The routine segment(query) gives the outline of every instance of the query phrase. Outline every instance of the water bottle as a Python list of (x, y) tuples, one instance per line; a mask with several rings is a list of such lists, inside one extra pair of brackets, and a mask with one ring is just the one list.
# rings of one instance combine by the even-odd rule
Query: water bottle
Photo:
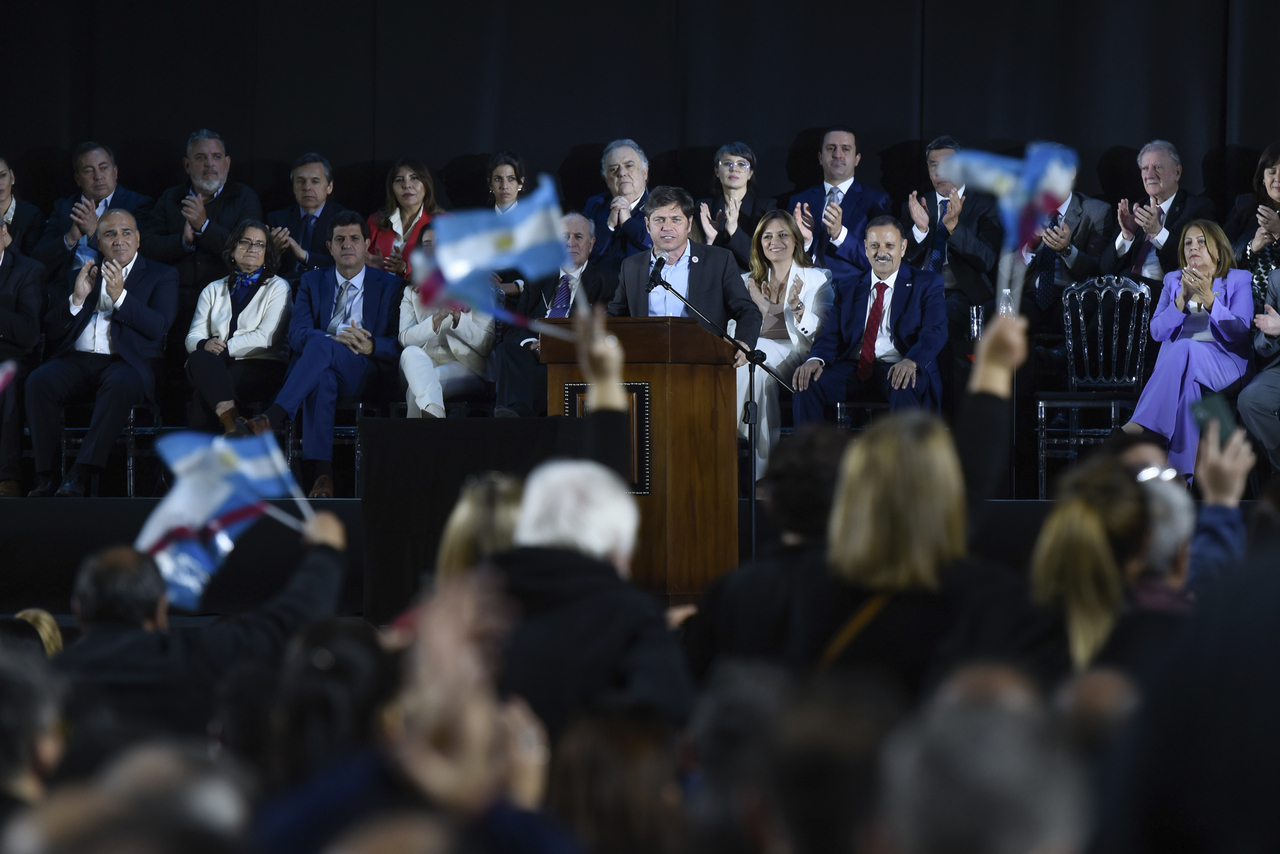
[(1001, 291), (998, 308), (998, 315), (1001, 317), (1012, 317), (1016, 315), (1012, 298), (1011, 289), (1006, 288)]

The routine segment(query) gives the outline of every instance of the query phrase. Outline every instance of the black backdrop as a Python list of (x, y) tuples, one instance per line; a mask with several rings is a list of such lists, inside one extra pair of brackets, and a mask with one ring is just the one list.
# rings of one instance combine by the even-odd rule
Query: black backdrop
[(605, 141), (632, 135), (652, 158), (650, 183), (679, 182), (697, 194), (706, 190), (714, 147), (736, 138), (750, 143), (759, 157), (758, 181), (763, 192), (776, 195), (817, 181), (817, 128), (840, 121), (857, 127), (863, 159), (857, 175), (900, 201), (923, 183), (922, 140), (951, 132), (968, 145), (1016, 153), (1028, 139), (1051, 139), (1075, 146), (1083, 157), (1079, 188), (1112, 201), (1137, 189), (1136, 148), (1152, 137), (1168, 138), (1183, 152), (1185, 187), (1209, 194), (1221, 207), (1248, 186), (1259, 150), (1279, 134), (1271, 36), (1276, 16), (1274, 0), (1141, 0), (1137, 2), (917, 0), (833, 3), (810, 0), (743, 0), (732, 4), (669, 0), (642, 3), (394, 0), (280, 2), (276, 0), (137, 0), (114, 4), (75, 0), (7, 3), (0, 26), (6, 78), (0, 148), (17, 172), (19, 193), (44, 207), (72, 190), (67, 154), (76, 143), (91, 137), (116, 149), (123, 185), (153, 195), (179, 180), (183, 141), (195, 127), (215, 128), (228, 139), (233, 177), (257, 188), (268, 210), (288, 203), (288, 163), (303, 150), (320, 150), (336, 164), (338, 200), (367, 212), (381, 203), (384, 171), (397, 156), (423, 156), (454, 206), (483, 204), (483, 154), (504, 147), (522, 153), (531, 172), (557, 173), (568, 207), (602, 188), (597, 161)]

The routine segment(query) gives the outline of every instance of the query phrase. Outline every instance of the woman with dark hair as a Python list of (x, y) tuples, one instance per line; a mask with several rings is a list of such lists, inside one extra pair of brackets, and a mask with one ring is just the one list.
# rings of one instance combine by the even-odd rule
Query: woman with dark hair
[(6, 230), (0, 252), (12, 246), (20, 253), (29, 257), (40, 236), (40, 226), (43, 220), (40, 210), (35, 205), (17, 198), (14, 193), (15, 179), (13, 170), (7, 158), (0, 154), (0, 215), (6, 226)]
[(700, 227), (706, 243), (728, 249), (733, 253), (741, 270), (750, 270), (751, 238), (762, 215), (775, 208), (770, 199), (757, 196), (754, 178), (756, 158), (751, 148), (742, 142), (733, 142), (722, 146), (716, 153), (713, 163), (714, 181), (713, 197), (701, 200), (698, 205)]
[(394, 164), (387, 174), (385, 207), (368, 217), (369, 237), (368, 264), (407, 279), (410, 274), (410, 266), (403, 247), (417, 246), (419, 231), (437, 214), (443, 210), (435, 200), (434, 182), (429, 171), (421, 160), (401, 159)]
[(1232, 268), (1234, 259), (1229, 241), (1217, 223), (1196, 219), (1185, 226), (1181, 238), (1181, 270), (1166, 274), (1157, 308), (1150, 319), (1151, 338), (1162, 343), (1154, 369), (1141, 394), (1131, 420), (1121, 428), (1134, 435), (1145, 428), (1166, 438), (1169, 444), (1168, 464), (1187, 476), (1193, 472), (1199, 443), (1199, 431), (1191, 407), (1201, 399), (1201, 387), (1218, 392), (1243, 377), (1251, 367), (1252, 347), (1250, 332), (1255, 313), (1249, 273)]
[(1242, 269), (1248, 270), (1252, 276), (1255, 313), (1262, 314), (1267, 291), (1267, 278), (1280, 264), (1280, 212), (1280, 140), (1268, 146), (1260, 157), (1253, 180), (1253, 192), (1240, 195), (1236, 200), (1235, 207), (1223, 228), (1227, 238), (1232, 243), (1235, 255)]
[(276, 275), (280, 258), (268, 227), (260, 221), (244, 220), (232, 231), (222, 257), (232, 274), (207, 285), (200, 294), (185, 344), (189, 354), (185, 372), (195, 390), (188, 412), (189, 427), (207, 430), (220, 421), (225, 435), (246, 435), (238, 404), (268, 402), (282, 384), (288, 361), (287, 331), (291, 312), (289, 283)]

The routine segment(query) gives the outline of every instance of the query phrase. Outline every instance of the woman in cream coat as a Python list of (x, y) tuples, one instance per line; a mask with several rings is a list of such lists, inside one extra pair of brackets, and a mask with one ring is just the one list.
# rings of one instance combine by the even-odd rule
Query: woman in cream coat
[(265, 223), (246, 219), (232, 231), (222, 257), (233, 273), (208, 285), (201, 292), (185, 344), (189, 354), (185, 371), (195, 390), (188, 414), (189, 427), (210, 430), (220, 421), (225, 435), (250, 435), (240, 419), (240, 405), (269, 402), (281, 387), (288, 363), (287, 332), (291, 313), (290, 288), (285, 280), (275, 275), (280, 259)]
[[(784, 377), (790, 377), (797, 366), (804, 362), (822, 322), (833, 301), (832, 275), (829, 270), (813, 267), (803, 249), (803, 241), (793, 217), (784, 211), (772, 211), (761, 218), (754, 232), (750, 258), (750, 271), (743, 276), (749, 293), (762, 313), (763, 321), (757, 347), (767, 355), (766, 363)], [(759, 367), (756, 371), (756, 397), (759, 422), (755, 476), (758, 481), (764, 475), (770, 450), (781, 434), (777, 382)], [(739, 413), (748, 397), (749, 369), (745, 366), (738, 369), (737, 384)], [(739, 421), (739, 436), (748, 438), (747, 425)]]

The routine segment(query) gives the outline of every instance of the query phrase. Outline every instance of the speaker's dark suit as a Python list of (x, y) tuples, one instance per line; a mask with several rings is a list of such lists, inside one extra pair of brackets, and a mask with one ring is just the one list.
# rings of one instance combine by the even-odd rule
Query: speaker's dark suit
[(833, 245), (821, 217), (826, 205), (826, 192), (822, 183), (790, 197), (786, 211), (793, 214), (796, 204), (808, 205), (814, 220), (814, 238), (809, 250), (809, 255), (816, 266), (830, 269), (836, 282), (841, 278), (856, 279), (870, 270), (865, 251), (865, 234), (869, 219), (891, 213), (891, 202), (885, 193), (866, 187), (855, 179), (850, 186), (841, 203), (842, 225), (848, 229), (845, 239), (838, 247)]
[[(711, 245), (727, 249), (732, 252), (741, 271), (745, 272), (749, 271), (752, 242), (755, 230), (763, 216), (777, 207), (771, 199), (748, 191), (741, 200), (737, 228), (732, 236), (729, 236), (722, 220), (718, 225), (719, 231), (716, 238)], [(707, 204), (712, 222), (722, 215), (725, 208), (725, 199), (722, 193), (710, 198), (699, 200), (695, 209), (695, 222), (700, 222), (701, 204)]]
[(370, 356), (356, 354), (326, 333), (333, 314), (338, 287), (336, 267), (309, 272), (302, 277), (289, 326), (289, 343), (294, 353), (294, 360), (284, 385), (274, 401), (293, 418), (301, 405), (303, 409), (303, 458), (310, 460), (331, 460), (335, 405), (338, 398), (359, 396), (380, 363), (394, 366), (398, 363), (399, 351), (397, 340), (400, 302), (405, 285), (397, 276), (366, 266), (364, 270), (362, 316), (360, 326), (373, 335), (374, 350)]
[(8, 225), (11, 242), (10, 247), (31, 258), (42, 235), (43, 222), (40, 211), (35, 205), (20, 199), (16, 199), (16, 208), (13, 220)]
[[(284, 254), (279, 275), (288, 281), (295, 291), (302, 275), (313, 270), (334, 266), (334, 260), (327, 247), (329, 224), (335, 214), (348, 210), (331, 199), (326, 202), (316, 220), (309, 245), (301, 247), (308, 252), (307, 262), (299, 261), (290, 251)], [(268, 213), (267, 222), (271, 228), (288, 228), (291, 237), (301, 245), (304, 234), (301, 208), (295, 204), (283, 210)]]
[[(1213, 203), (1205, 197), (1195, 196), (1180, 188), (1175, 194), (1165, 215), (1164, 228), (1168, 230), (1169, 236), (1158, 250), (1153, 247), (1162, 269), (1166, 274), (1181, 269), (1181, 233), (1186, 224), (1197, 219), (1215, 220), (1215, 211)], [(1108, 235), (1099, 263), (1102, 274), (1131, 276), (1132, 270), (1144, 241), (1145, 233), (1139, 227), (1128, 250), (1121, 254), (1116, 251), (1116, 241), (1121, 232), (1117, 221)], [(1151, 286), (1153, 300), (1157, 299), (1162, 286), (1162, 280), (1139, 277)], [(1150, 198), (1139, 199), (1134, 203), (1149, 204)]]
[(938, 355), (947, 339), (943, 279), (937, 274), (919, 270), (904, 263), (899, 268), (888, 308), (890, 332), (897, 352), (919, 365), (915, 386), (893, 390), (886, 378), (890, 365), (877, 361), (870, 379), (863, 384), (856, 379), (856, 368), (860, 356), (869, 303), (873, 298), (871, 272), (855, 282), (836, 281), (834, 302), (809, 354), (809, 359), (821, 359), (825, 365), (822, 375), (805, 390), (793, 396), (793, 416), (796, 424), (822, 420), (825, 405), (851, 399), (885, 399), (892, 409), (925, 407), (937, 410), (940, 404), (941, 381), (937, 364)]
[(77, 352), (75, 342), (93, 318), (103, 286), (101, 275), (78, 312), (73, 314), (69, 300), (76, 277), (69, 275), (61, 280), (62, 287), (51, 287), (50, 305), (43, 321), (49, 360), (33, 371), (27, 382), (26, 400), (37, 473), (52, 474), (60, 469), (58, 436), (62, 408), (70, 398), (93, 394), (94, 406), (90, 427), (76, 462), (99, 467), (104, 466), (114, 441), (127, 422), (130, 407), (145, 400), (155, 400), (157, 364), (162, 355), (165, 335), (174, 318), (177, 298), (177, 273), (171, 267), (137, 256), (125, 282), (123, 303), (111, 313), (110, 339), (116, 353), (111, 356)]
[(23, 421), (22, 392), (25, 378), (36, 362), (40, 328), (40, 315), (46, 269), (37, 262), (18, 253), (11, 246), (0, 259), (0, 363), (13, 359), (18, 364), (18, 373), (10, 384), (0, 395), (0, 481), (18, 479)]
[(595, 243), (590, 257), (604, 268), (611, 270), (615, 275), (623, 260), (652, 246), (644, 215), (644, 207), (648, 197), (648, 189), (633, 208), (630, 218), (612, 232), (608, 226), (612, 197), (610, 193), (597, 194), (588, 199), (582, 211), (583, 215), (595, 224)]
[[(732, 254), (726, 250), (689, 241), (685, 250), (690, 256), (687, 300), (707, 316), (708, 320), (723, 329), (731, 317), (737, 322), (734, 337), (753, 347), (758, 337), (762, 321), (761, 313), (750, 296)], [(653, 253), (648, 252), (629, 257), (622, 265), (618, 288), (608, 307), (609, 317), (649, 317), (647, 285)], [(693, 313), (688, 313), (709, 331), (716, 332)]]
[[(541, 364), (539, 356), (520, 343), (529, 338), (537, 339), (537, 334), (525, 329), (507, 325), (501, 340), (494, 350), (493, 364), (495, 375), (496, 404), (526, 416), (546, 414), (547, 368)], [(554, 300), (560, 277), (552, 276), (527, 284), (520, 297), (515, 313), (535, 320), (545, 318)], [(599, 264), (589, 261), (582, 273), (574, 303), (585, 297), (589, 306), (606, 305), (616, 290), (616, 278), (603, 276)]]
[[(75, 264), (75, 248), (68, 249), (63, 239), (72, 226), (71, 212), (75, 204), (84, 198), (79, 192), (69, 197), (56, 201), (53, 209), (31, 254), (33, 258), (45, 265), (49, 282), (59, 282)], [(154, 207), (153, 199), (122, 187), (118, 186), (108, 201), (108, 208), (122, 209), (131, 213), (135, 218), (139, 231), (146, 229)], [(88, 246), (96, 251), (97, 245), (97, 235), (88, 235)]]

